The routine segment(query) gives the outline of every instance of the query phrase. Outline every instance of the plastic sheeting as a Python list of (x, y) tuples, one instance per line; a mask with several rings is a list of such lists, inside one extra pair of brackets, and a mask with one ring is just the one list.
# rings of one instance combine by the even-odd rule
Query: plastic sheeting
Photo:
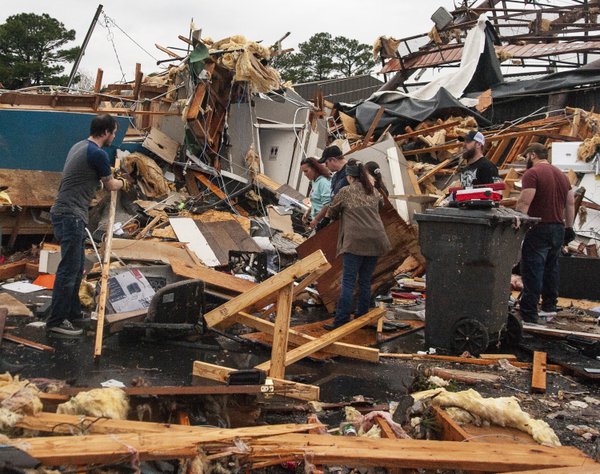
[(355, 117), (358, 131), (364, 134), (369, 128), (380, 106), (384, 107), (385, 111), (378, 123), (376, 130), (381, 131), (391, 124), (393, 128), (389, 131), (393, 134), (404, 133), (404, 127), (408, 125), (413, 126), (427, 119), (445, 118), (451, 115), (460, 116), (473, 116), (480, 126), (492, 125), (489, 121), (476, 112), (464, 106), (460, 101), (456, 99), (445, 89), (440, 88), (432, 99), (424, 100), (408, 97), (387, 103), (379, 103), (372, 101), (368, 101), (346, 110), (341, 109), (349, 115)]
[(469, 31), (464, 47), (460, 67), (457, 71), (441, 76), (415, 92), (405, 93), (398, 91), (384, 91), (375, 93), (365, 102), (345, 110), (342, 104), (341, 110), (356, 118), (358, 133), (366, 133), (380, 107), (384, 106), (385, 112), (377, 124), (376, 131), (380, 131), (392, 124), (391, 134), (403, 133), (405, 125), (413, 126), (427, 119), (444, 118), (453, 115), (474, 117), (480, 126), (490, 125), (489, 121), (476, 112), (463, 105), (459, 99), (466, 92), (477, 90), (484, 90), (495, 84), (503, 82), (500, 67), (493, 45), (496, 37), (485, 15), (481, 15), (475, 27)]

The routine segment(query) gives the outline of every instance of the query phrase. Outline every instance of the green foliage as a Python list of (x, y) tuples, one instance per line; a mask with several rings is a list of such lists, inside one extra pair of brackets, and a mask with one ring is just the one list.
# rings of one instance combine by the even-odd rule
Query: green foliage
[(69, 77), (62, 75), (66, 64), (74, 61), (79, 53), (79, 48), (60, 49), (67, 43), (75, 39), (75, 30), (68, 30), (62, 23), (46, 14), (20, 13), (7, 18), (5, 23), (0, 25), (0, 81), (6, 88), (15, 89), (33, 85), (52, 84), (65, 85)]
[(306, 41), (299, 44), (297, 52), (283, 54), (274, 58), (272, 64), (281, 74), (283, 79), (296, 83), (357, 75), (368, 74), (375, 64), (371, 54), (371, 49), (369, 45), (360, 43), (356, 40), (347, 38), (343, 36), (332, 37), (330, 33), (322, 32), (313, 35)]

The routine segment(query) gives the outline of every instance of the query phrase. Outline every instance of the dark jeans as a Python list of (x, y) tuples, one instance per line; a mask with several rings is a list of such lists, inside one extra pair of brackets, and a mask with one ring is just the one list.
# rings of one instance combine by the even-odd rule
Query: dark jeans
[(343, 269), (341, 290), (333, 325), (338, 326), (349, 322), (353, 304), (353, 294), (355, 285), (358, 279), (359, 289), (357, 307), (355, 313), (356, 317), (366, 314), (369, 310), (371, 298), (371, 281), (373, 272), (377, 262), (377, 256), (361, 256), (348, 253), (343, 253)]
[(74, 215), (66, 214), (51, 214), (55, 237), (61, 245), (61, 260), (58, 266), (52, 297), (51, 313), (47, 321), (47, 328), (59, 325), (65, 319), (73, 320), (81, 317), (81, 309), (79, 297), (79, 290), (83, 275), (84, 259), (85, 223), (83, 219)]
[(541, 294), (542, 300), (542, 311), (556, 311), (559, 281), (559, 272), (558, 261), (563, 243), (565, 229), (563, 224), (538, 224), (528, 231), (525, 237), (522, 248), (521, 271), (524, 290), (520, 302), (521, 317), (526, 321), (533, 322), (537, 321), (538, 313), (538, 304)]

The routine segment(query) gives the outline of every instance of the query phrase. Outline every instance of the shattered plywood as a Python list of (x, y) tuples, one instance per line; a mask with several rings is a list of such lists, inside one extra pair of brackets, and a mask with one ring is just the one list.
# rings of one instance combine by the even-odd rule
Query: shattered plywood
[(220, 264), (221, 265), (227, 265), (229, 260), (229, 251), (255, 252), (260, 253), (262, 250), (236, 220), (229, 220), (217, 222), (203, 222), (194, 220), (198, 228), (206, 240)]
[(138, 240), (118, 239), (114, 238), (112, 242), (112, 254), (124, 260), (133, 261), (162, 262), (169, 265), (171, 259), (176, 259), (191, 265), (195, 265), (196, 261), (190, 254), (184, 243), (172, 243)]
[(153, 127), (142, 144), (142, 146), (156, 155), (169, 164), (173, 164), (177, 157), (177, 155), (180, 144), (161, 131), (157, 128)]
[(10, 198), (13, 205), (24, 207), (49, 208), (54, 204), (62, 175), (62, 173), (58, 172), (28, 170), (12, 169), (0, 169), (0, 185), (9, 187), (6, 191)]
[(5, 292), (0, 292), (0, 308), (6, 308), (8, 311), (8, 316), (25, 316), (29, 317), (34, 316), (32, 312), (27, 306), (11, 295)]

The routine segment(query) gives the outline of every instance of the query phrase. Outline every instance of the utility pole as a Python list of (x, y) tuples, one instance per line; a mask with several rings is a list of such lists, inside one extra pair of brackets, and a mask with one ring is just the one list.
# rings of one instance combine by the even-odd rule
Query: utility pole
[(99, 16), (103, 9), (103, 5), (99, 4), (97, 9), (84, 40), (79, 54), (73, 66), (72, 70), (70, 74), (68, 83), (67, 87), (70, 88), (74, 80), (81, 61), (85, 53), (85, 50), (88, 44), (96, 24), (98, 20)]

